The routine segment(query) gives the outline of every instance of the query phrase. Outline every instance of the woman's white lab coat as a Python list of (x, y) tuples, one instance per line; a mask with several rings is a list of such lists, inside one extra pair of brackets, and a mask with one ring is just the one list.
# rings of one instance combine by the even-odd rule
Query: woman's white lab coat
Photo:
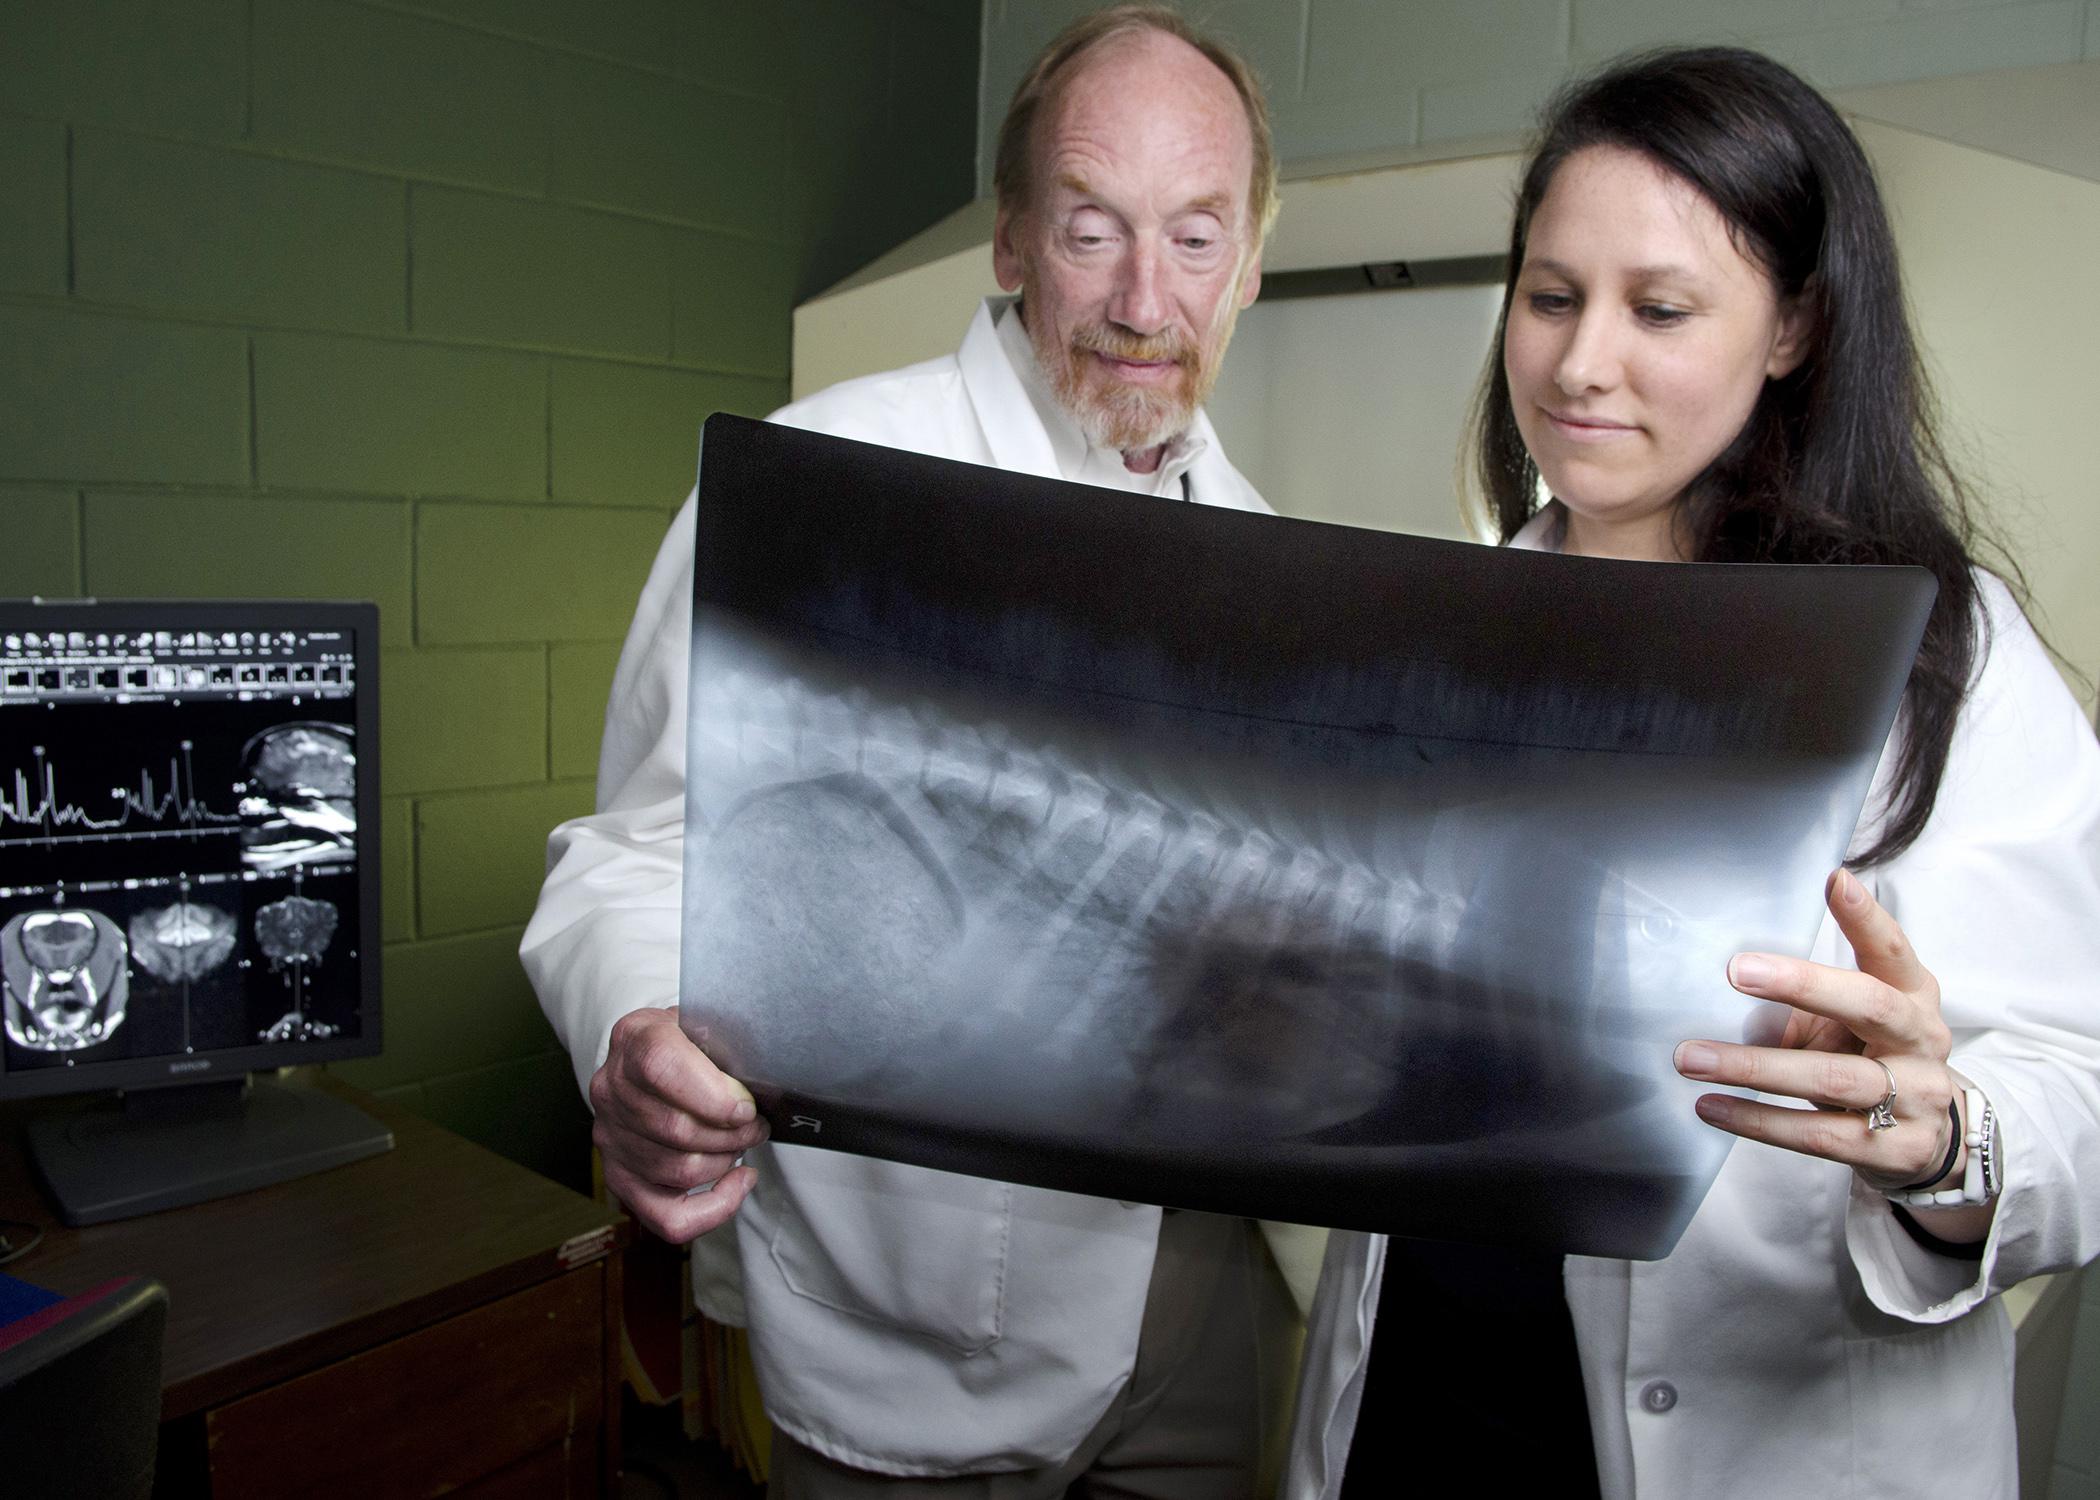
[[(2080, 1264), (2100, 1251), (2100, 745), (2005, 587), (1983, 577), (1989, 650), (1957, 726), (1936, 808), (1920, 838), (1897, 859), (1860, 873), (1939, 980), (1956, 1070), (1979, 1086), (1998, 1114), (2004, 1189), (1980, 1262), (1921, 1249), (1882, 1198), (1841, 1165), (1739, 1141), (1675, 1252), (1651, 1264), (1570, 1256), (1565, 1270), (1604, 1495), (1652, 1500), (1772, 1495), (2013, 1497), (2017, 1491), (2012, 1403), (2013, 1331), (1996, 1293), (2028, 1277)], [(1334, 1234), (1312, 1318), (1284, 1493), (1292, 1498), (1336, 1496), (1356, 1419), (1384, 1249), (1379, 1236)], [(1849, 965), (1850, 952), (1827, 917), (1811, 957)], [(1389, 1312), (1375, 1336), (1405, 1342), (1409, 1328)], [(1376, 1421), (1405, 1426), (1406, 1412), (1380, 1412)], [(1436, 1433), (1418, 1437), (1425, 1455), (1436, 1451)]]

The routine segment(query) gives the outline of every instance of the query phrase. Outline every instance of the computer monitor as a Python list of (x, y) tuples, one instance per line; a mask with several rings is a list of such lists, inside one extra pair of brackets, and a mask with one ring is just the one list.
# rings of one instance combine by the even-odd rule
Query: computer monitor
[(72, 1112), (31, 1122), (31, 1153), (68, 1222), (93, 1222), (245, 1189), (385, 1149), (391, 1139), (369, 1116), (312, 1089), (249, 1088), (249, 1073), (376, 1054), (380, 1049), (376, 607), (344, 602), (128, 602), (0, 600), (0, 1098), (122, 1090), (125, 1111)]

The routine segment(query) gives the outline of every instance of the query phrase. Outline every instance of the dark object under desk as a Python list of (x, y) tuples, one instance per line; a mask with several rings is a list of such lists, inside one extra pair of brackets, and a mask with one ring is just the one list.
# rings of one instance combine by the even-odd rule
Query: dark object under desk
[(45, 1240), (8, 1272), (67, 1295), (123, 1274), (153, 1275), (169, 1290), (158, 1493), (239, 1496), (296, 1492), (305, 1500), (341, 1495), (584, 1495), (618, 1491), (620, 1253), (632, 1230), (619, 1214), (414, 1116), (324, 1079), (322, 1085), (375, 1114), (395, 1132), (394, 1151), (254, 1193), (80, 1230), (59, 1225), (20, 1151), (21, 1108), (7, 1110), (0, 1150), (0, 1216), (43, 1226)]

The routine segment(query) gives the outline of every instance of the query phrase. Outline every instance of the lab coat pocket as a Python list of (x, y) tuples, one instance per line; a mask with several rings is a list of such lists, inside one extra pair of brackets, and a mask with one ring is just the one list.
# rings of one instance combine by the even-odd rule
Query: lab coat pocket
[(965, 1354), (979, 1353), (1000, 1338), (1005, 1310), (1005, 1283), (1012, 1224), (1011, 1185), (877, 1160), (790, 1148), (776, 1154), (795, 1158), (790, 1169), (776, 1174), (769, 1252), (790, 1291), (825, 1307), (934, 1339)]

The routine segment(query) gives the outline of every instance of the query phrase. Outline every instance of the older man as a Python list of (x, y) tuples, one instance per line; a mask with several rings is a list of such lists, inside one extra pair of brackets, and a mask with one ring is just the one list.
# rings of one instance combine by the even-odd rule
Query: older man
[[(599, 812), (555, 831), (548, 882), (522, 948), (527, 968), (587, 1087), (609, 1183), (640, 1221), (670, 1240), (691, 1240), (734, 1216), (740, 1278), (719, 1252), (732, 1230), (696, 1246), (696, 1292), (711, 1317), (748, 1324), (775, 1443), (775, 1495), (919, 1494), (1026, 1497), (1084, 1493), (1243, 1497), (1254, 1491), (1289, 1300), (1251, 1224), (1092, 1199), (799, 1148), (775, 1148), (738, 1167), (733, 1159), (765, 1137), (750, 1098), (678, 1030), (675, 1004), (693, 502), (674, 524), (646, 588), (615, 679), (600, 767)], [(1255, 298), (1275, 179), (1265, 105), (1246, 65), (1163, 8), (1125, 6), (1081, 20), (1046, 48), (1018, 89), (998, 142), (994, 266), (1000, 285), (1020, 298), (987, 300), (954, 357), (842, 384), (775, 413), (774, 421), (1010, 470), (1241, 509), (1267, 509), (1224, 456), (1201, 410), (1240, 311)]]

